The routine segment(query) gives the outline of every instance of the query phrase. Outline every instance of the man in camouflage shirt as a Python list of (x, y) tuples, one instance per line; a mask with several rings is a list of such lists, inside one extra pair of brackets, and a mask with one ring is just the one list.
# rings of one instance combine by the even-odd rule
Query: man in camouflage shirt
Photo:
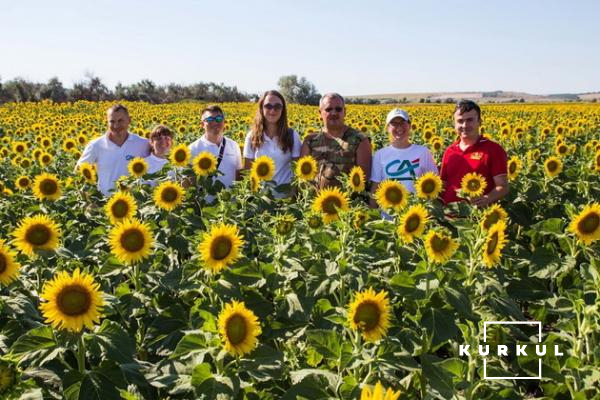
[(357, 165), (361, 167), (365, 174), (366, 181), (369, 182), (372, 156), (371, 146), (368, 138), (356, 130), (349, 127), (344, 123), (345, 111), (345, 103), (343, 97), (336, 93), (327, 93), (320, 99), (319, 112), (324, 124), (321, 132), (308, 135), (304, 140), (301, 151), (301, 156), (311, 155), (318, 163), (318, 172), (316, 178), (316, 186), (320, 189), (342, 185), (339, 179), (342, 173), (349, 173), (352, 168)]

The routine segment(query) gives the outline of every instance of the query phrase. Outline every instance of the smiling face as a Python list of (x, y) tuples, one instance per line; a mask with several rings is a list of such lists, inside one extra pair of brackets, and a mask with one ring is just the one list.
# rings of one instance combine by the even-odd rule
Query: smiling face
[(455, 129), (459, 135), (462, 142), (472, 142), (476, 140), (479, 136), (480, 132), (480, 126), (481, 122), (478, 114), (476, 110), (472, 108), (472, 110), (461, 113), (459, 109), (454, 113)]
[(109, 130), (110, 133), (118, 137), (126, 135), (127, 133), (130, 122), (130, 118), (127, 112), (122, 110), (116, 111), (109, 110), (107, 114), (107, 118)]
[(388, 133), (392, 136), (392, 140), (394, 144), (399, 145), (405, 146), (409, 144), (410, 129), (411, 127), (409, 122), (405, 120), (401, 117), (395, 117), (388, 123), (387, 128)]
[(344, 102), (340, 99), (336, 97), (327, 97), (321, 102), (320, 109), (320, 115), (327, 129), (342, 129), (344, 126), (345, 109)]
[(269, 124), (274, 124), (278, 123), (282, 115), (283, 109), (283, 103), (279, 97), (275, 95), (270, 94), (266, 96), (262, 105), (262, 110), (265, 121)]
[[(222, 114), (217, 111), (205, 111), (202, 115), (202, 121), (203, 127), (206, 133), (210, 135), (214, 135), (214, 136), (222, 134), (224, 130), (224, 118), (223, 114)], [(218, 117), (222, 117), (221, 118), (220, 122), (213, 119)]]
[(155, 155), (161, 157), (166, 156), (170, 151), (172, 144), (172, 138), (167, 135), (156, 135), (150, 140), (150, 144), (152, 148)]

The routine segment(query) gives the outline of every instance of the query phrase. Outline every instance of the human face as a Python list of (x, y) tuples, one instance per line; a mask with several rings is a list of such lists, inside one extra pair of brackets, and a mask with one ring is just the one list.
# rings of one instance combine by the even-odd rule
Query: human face
[(321, 105), (320, 112), (321, 117), (325, 125), (329, 129), (340, 129), (344, 127), (345, 108), (343, 102), (339, 98), (333, 97), (327, 97)]
[(127, 134), (128, 129), (130, 122), (130, 118), (125, 111), (112, 111), (112, 110), (108, 112), (107, 117), (109, 132), (114, 135), (119, 136), (123, 136)]
[(460, 110), (457, 110), (454, 115), (455, 127), (456, 132), (458, 133), (462, 141), (472, 141), (476, 140), (479, 136), (480, 132), (480, 126), (481, 122), (478, 115), (476, 110), (474, 109), (460, 114)]
[(150, 142), (150, 144), (153, 149), (153, 153), (157, 156), (162, 157), (167, 155), (170, 151), (172, 144), (172, 138), (167, 135), (161, 135), (159, 136), (155, 136)]
[(404, 145), (410, 144), (409, 143), (410, 123), (402, 118), (400, 117), (395, 117), (388, 123), (387, 128), (388, 133), (392, 136), (393, 143)]
[(207, 122), (206, 119), (210, 117), (214, 118), (220, 116), (224, 116), (218, 112), (208, 112), (208, 111), (202, 114), (202, 121), (203, 127), (206, 133), (212, 135), (219, 135), (223, 132), (224, 128), (224, 120), (220, 122), (215, 121)]
[(267, 95), (264, 100), (262, 107), (262, 111), (265, 119), (267, 123), (272, 124), (276, 124), (281, 117), (283, 110), (283, 103), (280, 98), (274, 95)]

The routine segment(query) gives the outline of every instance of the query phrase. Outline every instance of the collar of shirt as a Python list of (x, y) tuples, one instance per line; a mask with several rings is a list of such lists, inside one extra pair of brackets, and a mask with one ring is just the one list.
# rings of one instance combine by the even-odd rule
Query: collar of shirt
[(463, 153), (469, 152), (478, 147), (480, 144), (488, 141), (489, 140), (483, 136), (485, 135), (480, 135), (477, 140), (474, 144), (469, 146), (463, 150), (460, 147), (460, 139), (459, 139), (452, 144), (452, 148), (453, 146), (456, 151), (464, 152)]
[[(200, 139), (200, 141), (208, 145), (210, 145), (220, 147), (220, 146), (222, 142), (220, 142), (217, 144), (216, 144), (208, 139), (206, 135), (207, 134), (203, 134)], [(221, 141), (225, 140), (225, 138), (226, 137), (222, 136)], [(225, 143), (226, 145), (226, 142)]]

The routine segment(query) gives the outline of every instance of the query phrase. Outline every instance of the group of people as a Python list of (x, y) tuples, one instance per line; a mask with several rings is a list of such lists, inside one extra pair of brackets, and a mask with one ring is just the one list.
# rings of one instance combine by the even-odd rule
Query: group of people
[[(346, 107), (343, 97), (336, 93), (327, 93), (320, 99), (319, 110), (323, 125), (319, 132), (310, 134), (302, 141), (299, 133), (289, 127), (286, 101), (279, 92), (272, 90), (261, 95), (253, 123), (246, 137), (242, 153), (237, 142), (224, 136), (225, 114), (219, 106), (213, 105), (204, 108), (201, 115), (203, 135), (188, 146), (193, 158), (202, 152), (211, 152), (217, 160), (218, 178), (227, 188), (240, 178), (242, 169), (251, 169), (254, 159), (266, 155), (274, 161), (275, 169), (272, 179), (277, 186), (292, 182), (292, 163), (301, 157), (309, 155), (315, 159), (318, 167), (315, 184), (318, 189), (343, 185), (340, 178), (356, 166), (360, 167), (371, 184), (371, 192), (375, 193), (380, 182), (386, 179), (398, 180), (411, 192), (415, 191), (414, 181), (427, 172), (439, 174), (444, 185), (441, 198), (444, 204), (462, 200), (457, 194), (463, 177), (473, 171), (483, 176), (487, 184), (482, 196), (469, 201), (483, 208), (508, 194), (507, 155), (503, 148), (480, 133), (481, 117), (480, 107), (470, 99), (457, 102), (454, 114), (454, 124), (458, 139), (445, 150), (439, 170), (428, 147), (410, 143), (411, 118), (405, 110), (396, 108), (387, 113), (386, 130), (390, 136), (390, 144), (372, 154), (371, 144), (367, 136), (345, 124)], [(131, 120), (127, 108), (119, 104), (111, 107), (107, 112), (108, 128), (106, 134), (91, 141), (86, 147), (76, 166), (85, 162), (96, 165), (99, 189), (105, 196), (115, 189), (115, 182), (122, 176), (128, 175), (128, 162), (135, 157), (145, 157), (151, 173), (159, 171), (166, 163), (173, 141), (172, 131), (162, 125), (157, 126), (146, 139), (128, 131)], [(286, 192), (274, 192), (275, 197), (286, 197)], [(370, 205), (376, 207), (375, 201)]]

